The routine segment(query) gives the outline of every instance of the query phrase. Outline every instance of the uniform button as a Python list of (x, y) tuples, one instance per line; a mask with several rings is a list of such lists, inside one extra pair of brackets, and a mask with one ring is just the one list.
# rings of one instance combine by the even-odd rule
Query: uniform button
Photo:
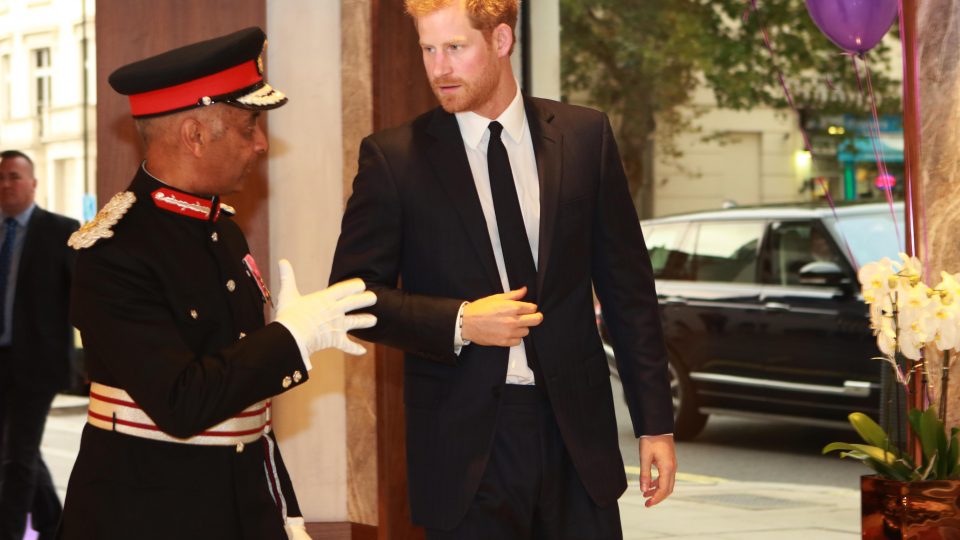
[(292, 381), (291, 377), (287, 376), (282, 381), (282, 387), (285, 388), (289, 388), (291, 385), (293, 381)]
[(234, 292), (236, 288), (236, 284), (234, 280), (231, 279), (226, 282), (226, 287), (229, 292)]
[(245, 443), (241, 442), (236, 445), (236, 452), (238, 453), (242, 453), (245, 447)]
[(191, 318), (196, 319), (194, 320), (198, 319), (198, 314), (197, 310), (191, 308), (190, 313)]
[(246, 337), (246, 333), (242, 332), (240, 332), (239, 335), (239, 339), (244, 339), (242, 338)]
[(296, 370), (293, 374), (292, 378), (295, 383), (299, 383), (302, 379), (302, 373), (298, 370)]
[(214, 242), (218, 242), (219, 239), (218, 234), (217, 232), (213, 232), (211, 235), (211, 240)]

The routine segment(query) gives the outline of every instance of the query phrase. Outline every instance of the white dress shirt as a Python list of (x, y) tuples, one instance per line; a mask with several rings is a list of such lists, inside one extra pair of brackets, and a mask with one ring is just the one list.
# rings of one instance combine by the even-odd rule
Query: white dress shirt
[[(540, 202), (540, 187), (531, 134), (525, 113), (522, 95), (519, 88), (512, 102), (498, 118), (491, 120), (472, 112), (456, 113), (456, 117), (485, 219), (504, 293), (511, 290), (505, 266), (490, 185), (487, 158), (487, 150), (490, 138), (489, 123), (495, 119), (504, 126), (501, 138), (507, 152), (531, 251), (536, 266), (539, 242)], [(535, 377), (527, 362), (525, 349), (522, 343), (510, 348), (506, 382), (510, 384), (535, 385)], [(458, 354), (463, 344), (458, 323), (455, 333), (455, 350)]]

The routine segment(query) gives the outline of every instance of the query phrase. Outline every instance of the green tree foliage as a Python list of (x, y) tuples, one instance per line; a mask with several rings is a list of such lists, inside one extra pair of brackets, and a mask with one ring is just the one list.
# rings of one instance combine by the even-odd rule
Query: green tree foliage
[[(693, 94), (702, 84), (712, 90), (720, 107), (742, 110), (762, 106), (785, 109), (789, 107), (776, 73), (781, 70), (802, 114), (869, 114), (869, 101), (861, 94), (851, 59), (819, 32), (807, 13), (803, 0), (757, 0), (758, 12), (751, 12), (745, 22), (742, 16), (750, 0), (560, 0), (561, 12), (562, 73), (564, 100), (582, 102), (610, 113), (635, 201), (649, 202), (644, 190), (650, 186), (649, 161), (654, 141), (659, 156), (675, 160), (683, 154), (675, 141), (678, 134), (695, 130), (694, 120), (701, 111), (691, 105)], [(875, 93), (882, 111), (899, 111), (899, 83), (889, 77), (890, 49), (881, 44), (868, 53)], [(766, 27), (775, 53), (772, 58), (764, 44), (761, 27)]]

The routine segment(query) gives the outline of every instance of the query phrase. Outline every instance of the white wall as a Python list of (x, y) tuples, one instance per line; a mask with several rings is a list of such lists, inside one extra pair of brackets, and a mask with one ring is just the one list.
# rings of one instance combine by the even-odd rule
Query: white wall
[[(272, 290), (278, 291), (276, 260), (287, 257), (296, 271), (300, 292), (310, 292), (326, 286), (342, 214), (342, 154), (340, 74), (340, 0), (267, 0), (268, 41), (267, 66), (268, 81), (289, 95), (289, 104), (269, 113), (270, 148), (268, 161), (270, 182), (269, 201)], [(293, 478), (300, 505), (308, 521), (347, 521), (346, 423), (344, 391), (344, 356), (338, 352), (325, 352), (313, 356), (309, 383), (276, 399), (275, 423), (284, 458)]]
[[(794, 169), (794, 153), (802, 148), (802, 140), (797, 125), (796, 115), (791, 111), (779, 111), (768, 108), (757, 108), (747, 111), (736, 111), (717, 107), (711, 90), (700, 87), (695, 96), (694, 105), (706, 111), (694, 123), (700, 132), (680, 134), (676, 143), (683, 154), (678, 163), (666, 160), (658, 152), (654, 166), (654, 215), (659, 216), (705, 209), (719, 209), (724, 201), (732, 201), (740, 205), (797, 201), (804, 197), (798, 193), (800, 181)], [(703, 136), (725, 134), (724, 139), (704, 141)]]
[(534, 96), (549, 99), (559, 100), (561, 96), (560, 63), (560, 9), (558, 0), (531, 0), (530, 4), (531, 16), (531, 38), (530, 42), (532, 51), (530, 94)]
[[(95, 192), (95, 105), (96, 101), (94, 20), (95, 0), (0, 0), (0, 57), (9, 56), (9, 71), (0, 73), (0, 149), (16, 149), (26, 152), (34, 161), (38, 187), (36, 199), (40, 206), (79, 219), (83, 217), (82, 205), (84, 192)], [(43, 118), (43, 134), (40, 133), (35, 106), (35, 84), (32, 51), (39, 48), (50, 48), (52, 99), (51, 108)], [(89, 186), (84, 186), (82, 51), (84, 4), (86, 4), (89, 78), (88, 83), (88, 144)], [(10, 106), (9, 116), (5, 111), (8, 101)]]

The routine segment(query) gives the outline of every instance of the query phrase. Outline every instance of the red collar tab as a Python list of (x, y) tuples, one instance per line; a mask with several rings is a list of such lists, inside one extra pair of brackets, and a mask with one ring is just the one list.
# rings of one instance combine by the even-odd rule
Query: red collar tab
[(263, 79), (262, 72), (258, 67), (257, 60), (250, 60), (234, 67), (184, 83), (156, 90), (130, 95), (129, 99), (132, 115), (136, 117), (163, 113), (212, 103), (210, 99), (261, 83)]
[(221, 205), (218, 197), (213, 197), (213, 200), (198, 197), (166, 188), (160, 188), (151, 193), (151, 198), (157, 207), (177, 214), (201, 220), (217, 221), (221, 213)]

